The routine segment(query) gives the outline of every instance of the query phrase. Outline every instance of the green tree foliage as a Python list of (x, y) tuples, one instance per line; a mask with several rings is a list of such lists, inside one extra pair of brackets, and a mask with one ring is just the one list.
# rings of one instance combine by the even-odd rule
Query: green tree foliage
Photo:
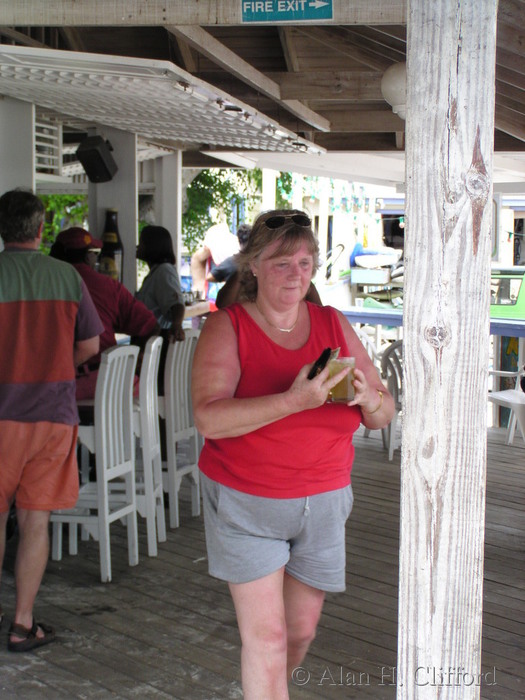
[(85, 227), (88, 213), (88, 200), (87, 195), (39, 195), (46, 209), (46, 213), (42, 243), (42, 251), (48, 252), (56, 237), (61, 230), (73, 226), (80, 226)]
[(234, 210), (238, 214), (240, 209), (243, 205), (247, 211), (252, 209), (260, 195), (262, 176), (260, 171), (245, 171), (229, 169), (208, 169), (202, 171), (196, 176), (186, 190), (187, 206), (182, 218), (182, 232), (184, 246), (190, 253), (194, 252), (202, 240), (208, 228), (218, 221), (212, 220), (212, 210), (225, 217), (228, 224), (232, 229)]
[(292, 191), (293, 177), (291, 172), (281, 172), (276, 183), (276, 209), (283, 209), (290, 208), (290, 204), (292, 199)]

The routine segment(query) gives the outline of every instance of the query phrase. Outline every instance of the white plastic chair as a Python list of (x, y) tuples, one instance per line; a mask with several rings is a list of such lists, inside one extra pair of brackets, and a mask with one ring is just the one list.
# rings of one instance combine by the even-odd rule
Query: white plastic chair
[(157, 556), (157, 541), (166, 542), (166, 533), (162, 471), (161, 443), (159, 427), (159, 415), (157, 381), (160, 355), (163, 341), (161, 337), (151, 337), (146, 344), (140, 374), (139, 397), (134, 404), (134, 426), (135, 434), (140, 442), (141, 459), (136, 460), (136, 488), (137, 512), (146, 520), (148, 548), (148, 556)]
[(386, 348), (382, 354), (381, 363), (381, 372), (384, 383), (393, 397), (395, 409), (393, 418), (389, 425), (382, 429), (383, 444), (388, 451), (388, 458), (391, 462), (393, 458), (393, 453), (396, 446), (396, 433), (398, 418), (402, 410), (403, 370), (403, 340), (397, 340), (392, 343)]
[(79, 440), (96, 456), (96, 482), (89, 482), (81, 486), (77, 504), (74, 509), (52, 511), (51, 518), (53, 529), (52, 558), (59, 561), (62, 557), (62, 524), (69, 523), (69, 554), (77, 554), (77, 528), (78, 524), (99, 542), (101, 581), (111, 582), (110, 524), (117, 520), (124, 520), (127, 528), (129, 566), (138, 565), (138, 542), (135, 482), (135, 437), (133, 429), (133, 383), (139, 347), (130, 345), (108, 349), (102, 353), (94, 401), (94, 426), (79, 426)]
[(367, 353), (374, 364), (380, 371), (381, 365), (382, 352), (379, 351), (375, 343), (369, 334), (361, 327), (354, 327), (354, 330), (367, 352)]
[(170, 528), (179, 527), (179, 505), (178, 500), (181, 483), (184, 476), (189, 476), (191, 480), (192, 516), (200, 515), (200, 487), (198, 463), (199, 447), (199, 435), (194, 423), (190, 394), (192, 361), (200, 331), (187, 329), (185, 341), (170, 343), (167, 355), (164, 376), (164, 397), (159, 398), (160, 415), (166, 420), (166, 453), (167, 459), (163, 473), (164, 481), (164, 489), (168, 494)]
[(525, 373), (525, 368), (515, 372), (511, 371), (494, 370), (490, 372), (495, 376), (512, 378), (516, 378), (515, 388), (489, 392), (488, 400), (493, 403), (510, 409), (511, 413), (509, 417), (506, 439), (506, 444), (511, 445), (514, 439), (516, 424), (518, 425), (523, 439), (525, 442), (525, 393), (521, 389), (520, 382)]

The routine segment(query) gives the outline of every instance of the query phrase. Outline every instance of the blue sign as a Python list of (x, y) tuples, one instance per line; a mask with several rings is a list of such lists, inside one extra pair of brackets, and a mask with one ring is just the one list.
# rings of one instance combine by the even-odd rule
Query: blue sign
[(256, 22), (260, 23), (269, 22), (273, 23), (280, 22), (293, 22), (326, 20), (333, 19), (333, 9), (332, 0), (241, 0), (242, 8), (242, 23)]

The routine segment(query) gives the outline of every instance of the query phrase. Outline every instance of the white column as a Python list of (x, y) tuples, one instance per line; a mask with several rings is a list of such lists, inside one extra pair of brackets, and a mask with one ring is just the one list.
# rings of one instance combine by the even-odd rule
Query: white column
[(171, 155), (162, 157), (155, 160), (155, 194), (154, 198), (155, 218), (155, 223), (167, 229), (172, 236), (178, 270), (180, 275), (181, 252), (183, 247), (182, 242), (182, 151), (178, 151)]
[(34, 191), (35, 187), (35, 138), (34, 134), (35, 112), (33, 104), (5, 97), (0, 100), (0, 164), (0, 194), (17, 187), (29, 188)]
[(292, 208), (300, 210), (304, 209), (303, 208), (303, 195), (304, 191), (303, 182), (304, 179), (302, 175), (294, 173), (292, 180)]
[(92, 235), (100, 237), (103, 231), (106, 208), (118, 208), (119, 231), (124, 249), (123, 268), (123, 283), (133, 293), (136, 288), (136, 250), (138, 223), (138, 177), (136, 157), (136, 136), (137, 135), (101, 125), (96, 132), (109, 141), (113, 149), (112, 156), (119, 168), (111, 181), (97, 184), (90, 183), (88, 188), (89, 210), (89, 229)]
[[(407, 35), (408, 60), (406, 142), (407, 203), (403, 321), (404, 378), (401, 471), (401, 502), (397, 700), (479, 700), (480, 692), (486, 466), (489, 320), (490, 232), (492, 221), (492, 167), (497, 4), (494, 0), (409, 0)], [(457, 672), (456, 681), (449, 683), (447, 674)]]
[[(0, 195), (17, 187), (24, 187), (35, 191), (35, 137), (34, 133), (35, 111), (33, 104), (6, 97), (0, 98), (0, 165)], [(4, 248), (0, 238), (0, 251)]]
[(262, 202), (261, 211), (268, 211), (276, 208), (276, 181), (278, 176), (278, 172), (272, 169), (264, 168), (262, 171)]

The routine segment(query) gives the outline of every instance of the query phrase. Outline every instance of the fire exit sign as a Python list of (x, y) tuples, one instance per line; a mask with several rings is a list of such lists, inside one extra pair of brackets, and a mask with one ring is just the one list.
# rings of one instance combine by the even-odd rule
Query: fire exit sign
[(313, 21), (333, 19), (333, 7), (332, 0), (241, 0), (242, 10), (242, 23), (248, 23), (252, 22), (263, 23)]

